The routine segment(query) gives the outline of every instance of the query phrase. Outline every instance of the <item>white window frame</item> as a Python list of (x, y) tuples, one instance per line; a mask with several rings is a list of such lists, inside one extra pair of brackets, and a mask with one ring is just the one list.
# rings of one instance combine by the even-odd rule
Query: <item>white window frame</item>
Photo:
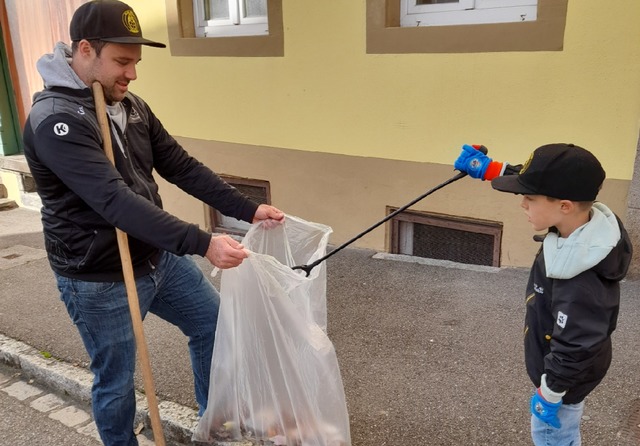
[(418, 5), (415, 0), (401, 0), (401, 14), (400, 19), (401, 27), (430, 26), (463, 25), (520, 22), (537, 20), (537, 8), (538, 0), (459, 0), (455, 2), (427, 5)]
[(225, 19), (205, 20), (204, 2), (209, 0), (193, 0), (194, 21), (196, 37), (218, 37), (269, 35), (267, 15), (255, 17), (246, 17), (244, 0), (228, 0), (229, 6), (229, 19)]

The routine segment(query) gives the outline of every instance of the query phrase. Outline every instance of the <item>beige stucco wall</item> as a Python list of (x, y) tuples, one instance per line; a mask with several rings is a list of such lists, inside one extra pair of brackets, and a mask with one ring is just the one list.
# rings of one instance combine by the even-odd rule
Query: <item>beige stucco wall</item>
[(19, 178), (15, 173), (7, 171), (0, 170), (0, 184), (2, 184), (6, 187), (7, 196), (16, 202), (20, 206), (24, 205), (23, 204), (20, 198), (21, 194)]
[[(640, 1), (620, 0), (614, 9), (596, 0), (569, 0), (563, 51), (437, 54), (366, 54), (366, 1), (321, 1), (298, 0), (284, 2), (285, 57), (172, 57), (169, 51), (145, 47), (137, 81), (130, 88), (145, 98), (168, 129), (205, 163), (225, 173), (271, 181), (273, 203), (289, 212), (334, 226), (333, 243), (344, 241), (383, 216), (384, 205), (401, 205), (452, 175), (451, 164), (463, 143), (484, 143), (495, 158), (516, 163), (525, 160), (532, 149), (544, 143), (558, 141), (573, 142), (592, 150), (602, 161), (609, 178), (601, 197), (624, 217), (627, 192), (633, 170), (640, 119), (640, 42), (637, 38), (637, 19), (640, 15)], [(530, 263), (530, 229), (520, 214), (517, 197), (493, 193), (488, 185), (465, 179), (429, 198), (418, 209), (504, 221), (503, 264), (524, 265)], [(165, 0), (128, 0), (140, 18), (146, 37), (168, 42)], [(203, 218), (202, 206), (186, 199), (169, 187), (163, 188), (167, 209), (195, 222)], [(384, 249), (384, 231), (380, 229), (360, 241), (357, 245)]]
[[(271, 193), (275, 204), (290, 214), (329, 225), (335, 230), (330, 240), (335, 244), (343, 243), (385, 217), (386, 206), (401, 207), (456, 174), (450, 165), (422, 163), (301, 151), (261, 146), (247, 146), (185, 138), (179, 138), (179, 142), (192, 154), (221, 174), (270, 180)], [(416, 204), (410, 209), (454, 215), (472, 216), (480, 219), (504, 222), (502, 261), (503, 266), (529, 266), (539, 245), (532, 241), (533, 232), (519, 205), (519, 196), (494, 192), (489, 183), (467, 177), (445, 187)], [(189, 220), (206, 226), (203, 207), (195, 198), (187, 197), (171, 185), (161, 181), (161, 191), (165, 200), (165, 206)], [(629, 181), (607, 180), (600, 195), (601, 200), (624, 218)], [(385, 227), (381, 226), (358, 241), (356, 246), (385, 251)]]
[[(147, 98), (170, 130), (176, 134), (196, 138), (302, 150), (448, 164), (460, 144), (471, 141), (487, 145), (498, 158), (518, 161), (526, 158), (533, 147), (551, 141), (572, 141), (592, 149), (602, 158), (610, 177), (630, 179), (640, 113), (640, 46), (636, 34), (640, 3), (634, 0), (622, 0), (612, 9), (595, 0), (569, 1), (564, 50), (557, 52), (510, 52), (506, 53), (373, 55), (365, 54), (365, 1), (297, 1), (284, 4), (285, 56), (280, 58), (171, 57), (169, 51), (145, 47), (139, 71), (141, 80), (132, 88)], [(138, 11), (146, 35), (167, 42), (165, 0), (130, 0), (130, 4)]]

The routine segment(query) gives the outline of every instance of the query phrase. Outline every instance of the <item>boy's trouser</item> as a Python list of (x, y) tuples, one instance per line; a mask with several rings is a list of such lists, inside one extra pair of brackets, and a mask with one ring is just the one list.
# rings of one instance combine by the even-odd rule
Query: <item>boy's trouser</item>
[[(136, 345), (124, 282), (87, 282), (56, 275), (59, 290), (72, 320), (79, 331), (91, 361), (90, 367), (95, 376), (92, 391), (92, 402), (94, 418), (103, 443), (107, 446), (134, 446), (138, 444), (133, 432), (135, 411), (134, 375), (136, 357)], [(206, 409), (213, 348), (219, 305), (219, 294), (190, 256), (180, 257), (164, 252), (151, 274), (135, 279), (142, 317), (150, 312), (175, 325), (189, 338), (190, 357), (194, 375), (196, 401), (200, 407), (200, 414)]]
[(535, 446), (581, 446), (580, 424), (584, 408), (584, 401), (576, 404), (563, 404), (558, 411), (558, 417), (562, 428), (557, 429), (545, 423), (535, 416), (531, 415), (531, 433), (533, 442)]

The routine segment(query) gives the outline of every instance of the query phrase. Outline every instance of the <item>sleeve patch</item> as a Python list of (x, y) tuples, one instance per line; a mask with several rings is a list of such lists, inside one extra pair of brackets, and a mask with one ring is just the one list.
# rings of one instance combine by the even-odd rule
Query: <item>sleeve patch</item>
[(69, 132), (69, 127), (66, 123), (60, 122), (56, 124), (55, 124), (53, 128), (54, 132), (57, 136), (66, 136)]

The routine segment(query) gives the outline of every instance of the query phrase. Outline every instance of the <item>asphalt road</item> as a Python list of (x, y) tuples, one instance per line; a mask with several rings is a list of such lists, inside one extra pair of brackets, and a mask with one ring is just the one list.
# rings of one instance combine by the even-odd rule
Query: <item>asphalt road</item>
[[(470, 269), (375, 259), (369, 250), (346, 249), (327, 260), (328, 333), (336, 348), (349, 410), (353, 446), (530, 445), (528, 399), (533, 389), (524, 371), (522, 347), (523, 303), (527, 269)], [(640, 368), (640, 282), (627, 281), (622, 284), (622, 302), (618, 328), (614, 335), (614, 360), (608, 376), (587, 400), (583, 425), (583, 445), (639, 445), (640, 383), (638, 372)], [(87, 356), (58, 296), (46, 259), (39, 258), (22, 265), (0, 270), (0, 333), (28, 344), (63, 361), (85, 368)], [(159, 397), (195, 408), (186, 341), (176, 329), (150, 315), (145, 324), (155, 383)], [(22, 245), (42, 250), (42, 236), (39, 232), (37, 213), (19, 209), (0, 213), (0, 249)], [(200, 260), (201, 266), (207, 275), (211, 268)]]

